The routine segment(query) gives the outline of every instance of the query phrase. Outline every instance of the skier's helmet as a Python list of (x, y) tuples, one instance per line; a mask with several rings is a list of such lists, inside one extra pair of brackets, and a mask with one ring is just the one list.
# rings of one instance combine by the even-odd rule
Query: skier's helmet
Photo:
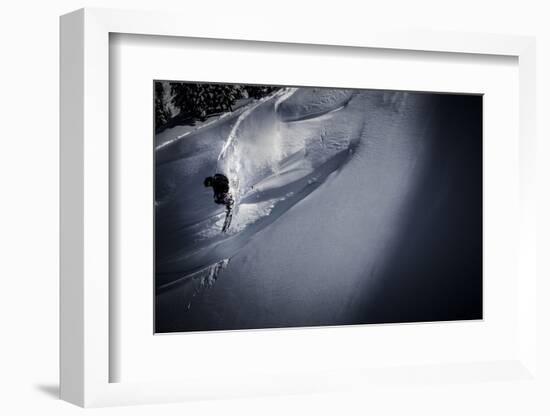
[(207, 187), (209, 187), (213, 185), (213, 177), (209, 176), (210, 177), (205, 178), (204, 182), (204, 186)]

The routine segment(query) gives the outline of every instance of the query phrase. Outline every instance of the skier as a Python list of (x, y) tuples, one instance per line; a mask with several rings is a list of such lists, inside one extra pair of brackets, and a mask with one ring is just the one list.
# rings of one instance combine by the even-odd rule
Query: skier
[(232, 209), (234, 204), (234, 200), (231, 194), (229, 184), (229, 180), (225, 175), (217, 173), (213, 176), (205, 177), (204, 184), (205, 187), (212, 187), (214, 192), (214, 203), (225, 205), (226, 209), (226, 217), (222, 228), (222, 232), (225, 232), (229, 228), (232, 216)]

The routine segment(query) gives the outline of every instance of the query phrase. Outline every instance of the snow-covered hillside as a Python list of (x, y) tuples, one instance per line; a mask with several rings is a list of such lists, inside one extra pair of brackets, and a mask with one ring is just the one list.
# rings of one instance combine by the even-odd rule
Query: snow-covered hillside
[[(437, 124), (430, 121), (434, 113), (433, 97), (421, 94), (313, 88), (285, 88), (169, 142), (156, 150), (156, 256), (157, 326), (162, 330), (184, 330), (204, 327), (188, 324), (193, 316), (210, 314), (206, 328), (256, 327), (339, 323), (366, 298), (357, 296), (373, 283), (376, 270), (383, 266), (390, 248), (397, 237), (407, 208), (431, 151), (429, 143)], [(214, 204), (211, 188), (203, 187), (204, 177), (223, 172), (230, 179), (231, 191), (236, 201), (231, 225), (227, 233), (221, 232), (225, 215), (223, 206)], [(232, 304), (231, 318), (219, 317), (220, 309)], [(253, 315), (259, 308), (267, 313), (256, 325)], [(255, 304), (247, 309), (246, 302)]]
[[(231, 258), (258, 232), (322, 184), (330, 174), (336, 171), (348, 162), (361, 138), (364, 121), (364, 97), (349, 90), (301, 89), (289, 88), (254, 102), (233, 117), (221, 119), (159, 148), (157, 152), (157, 231), (159, 250), (157, 254), (157, 284), (162, 288), (168, 284), (188, 278), (191, 273), (197, 272)], [(220, 233), (225, 216), (223, 208), (213, 203), (210, 189), (205, 189), (202, 184), (205, 177), (219, 172), (228, 176), (235, 205), (232, 223), (227, 233)]]

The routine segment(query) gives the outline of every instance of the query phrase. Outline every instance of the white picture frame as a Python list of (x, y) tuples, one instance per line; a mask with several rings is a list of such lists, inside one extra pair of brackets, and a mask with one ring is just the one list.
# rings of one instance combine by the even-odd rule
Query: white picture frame
[(110, 383), (109, 363), (115, 359), (110, 348), (110, 305), (109, 212), (109, 173), (111, 161), (109, 155), (109, 35), (113, 33), (270, 42), (285, 44), (330, 45), (337, 47), (373, 48), (467, 54), (502, 55), (516, 57), (519, 63), (519, 181), (521, 202), (518, 244), (518, 274), (521, 278), (517, 293), (519, 354), (505, 361), (464, 364), (447, 363), (416, 368), (412, 377), (418, 380), (459, 380), (474, 383), (484, 379), (483, 373), (504, 374), (507, 380), (537, 379), (536, 345), (536, 293), (535, 140), (535, 39), (528, 37), (483, 34), (379, 31), (375, 29), (328, 34), (319, 28), (304, 32), (297, 28), (281, 32), (268, 24), (241, 34), (223, 20), (209, 27), (188, 18), (183, 26), (178, 14), (96, 9), (83, 9), (61, 17), (61, 298), (60, 313), (61, 327), (60, 352), (61, 398), (82, 407), (178, 401), (200, 398), (236, 397), (260, 394), (314, 392), (338, 389), (352, 383), (359, 385), (400, 382), (411, 378), (411, 369), (382, 368), (365, 372), (336, 371), (322, 381), (313, 374), (300, 375), (285, 373), (270, 378), (236, 381), (232, 374), (220, 374), (216, 380), (196, 380), (179, 382)]

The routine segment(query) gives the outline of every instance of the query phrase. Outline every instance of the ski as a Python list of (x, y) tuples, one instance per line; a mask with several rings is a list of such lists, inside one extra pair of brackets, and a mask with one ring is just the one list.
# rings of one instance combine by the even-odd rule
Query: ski
[(231, 223), (232, 217), (232, 210), (228, 210), (226, 213), (226, 217), (221, 231), (225, 233), (229, 227)]

